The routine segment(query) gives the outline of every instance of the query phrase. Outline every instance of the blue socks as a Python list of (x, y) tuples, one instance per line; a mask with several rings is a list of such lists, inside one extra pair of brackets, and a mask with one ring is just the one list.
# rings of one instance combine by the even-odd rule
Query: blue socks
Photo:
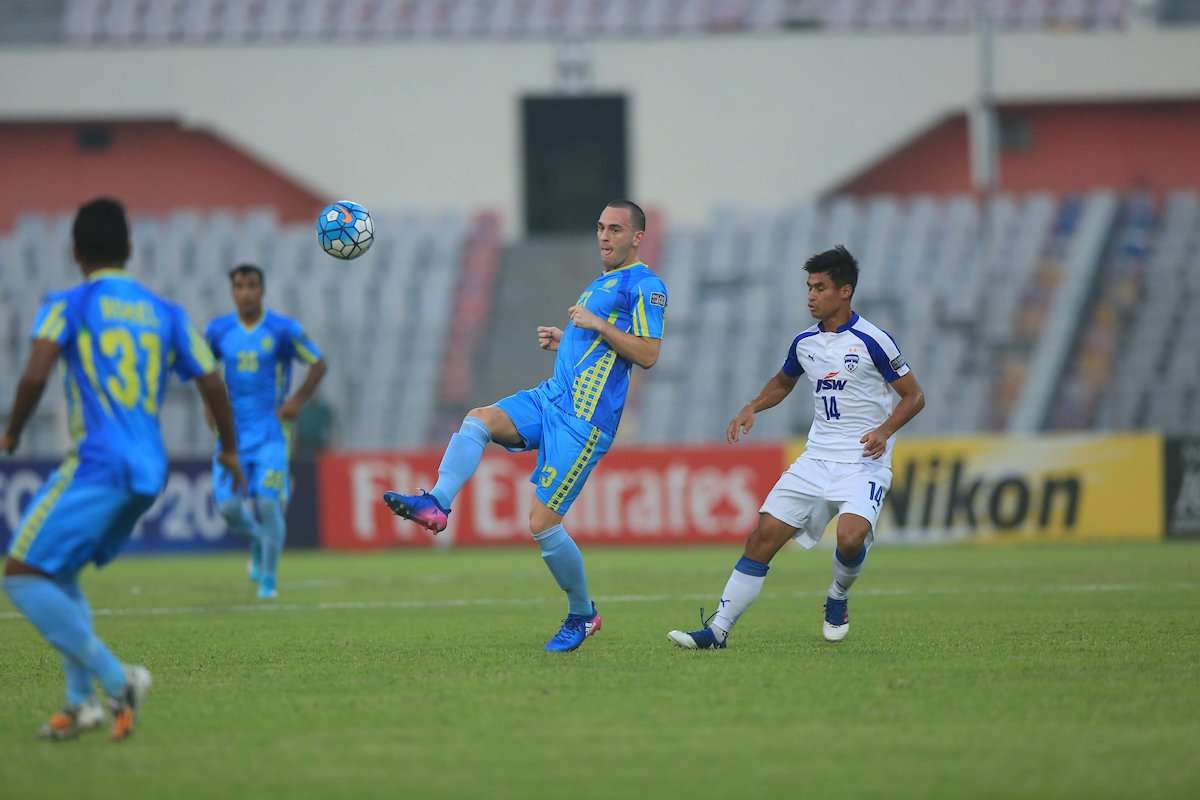
[(567, 594), (569, 603), (568, 614), (591, 617), (593, 609), (588, 591), (582, 556), (577, 545), (560, 523), (534, 536), (540, 547), (542, 556), (548, 567), (561, 589)]
[(279, 560), (284, 544), (286, 533), (286, 525), (282, 503), (278, 499), (256, 498), (255, 508), (259, 518), (260, 543), (261, 548), (260, 585), (263, 589), (274, 590), (276, 586), (276, 579)]
[(230, 529), (236, 533), (250, 539), (253, 547), (260, 537), (259, 525), (248, 511), (240, 498), (233, 498), (221, 504), (218, 508), (220, 514)]
[(5, 590), (13, 604), (62, 655), (68, 666), (68, 702), (81, 701), (90, 693), (90, 676), (96, 677), (110, 696), (119, 697), (125, 691), (127, 684), (122, 665), (92, 631), (89, 610), (75, 581), (56, 582), (44, 577), (31, 575), (5, 576), (3, 581)]
[(260, 525), (248, 511), (240, 498), (232, 498), (219, 505), (218, 511), (230, 529), (239, 535), (249, 538), (251, 543), (250, 550), (254, 576), (261, 575), (261, 568), (263, 551), (262, 544), (262, 531)]
[[(91, 675), (86, 666), (75, 658), (64, 653), (61, 654), (66, 674), (66, 701), (68, 706), (73, 707), (80, 705), (92, 695), (92, 680)], [(58, 584), (68, 596), (72, 598), (78, 606), (90, 630), (92, 626), (92, 616), (90, 606), (81, 591), (77, 583), (64, 583)]]
[(452, 435), (440, 465), (438, 482), (430, 493), (434, 497), (444, 510), (448, 511), (455, 497), (477, 468), (486, 447), (491, 438), (488, 428), (480, 419), (468, 416), (464, 420), (459, 432)]

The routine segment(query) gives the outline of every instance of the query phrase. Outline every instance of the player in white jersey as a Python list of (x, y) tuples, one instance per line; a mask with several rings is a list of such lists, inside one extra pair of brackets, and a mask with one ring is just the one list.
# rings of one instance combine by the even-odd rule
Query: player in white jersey
[(802, 375), (808, 379), (816, 408), (805, 451), (781, 477), (760, 508), (760, 518), (723, 592), (717, 612), (695, 632), (670, 631), (668, 638), (678, 646), (690, 649), (724, 648), (730, 629), (759, 595), (772, 557), (794, 536), (806, 549), (815, 545), (834, 516), (838, 516), (833, 575), (825, 606), (824, 638), (838, 642), (848, 634), (848, 591), (861, 572), (884, 497), (891, 483), (891, 457), (894, 434), (924, 407), (924, 395), (892, 336), (851, 311), (851, 303), (858, 276), (857, 262), (843, 246), (815, 255), (806, 262), (809, 311), (819, 322), (795, 336), (781, 370), (729, 424), (726, 439), (731, 445), (752, 428), (757, 413), (775, 406), (791, 393)]

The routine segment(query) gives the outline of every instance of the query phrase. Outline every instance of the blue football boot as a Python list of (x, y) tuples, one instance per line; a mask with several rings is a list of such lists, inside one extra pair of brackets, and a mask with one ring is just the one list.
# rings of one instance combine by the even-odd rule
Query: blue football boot
[(591, 614), (585, 615), (570, 614), (565, 618), (559, 631), (545, 644), (545, 650), (549, 652), (568, 652), (576, 650), (581, 646), (585, 639), (599, 631), (602, 625), (602, 619), (598, 613), (593, 601)]
[(383, 499), (390, 510), (397, 515), (415, 522), (436, 534), (446, 529), (449, 510), (442, 508), (436, 499), (429, 493), (422, 491), (420, 495), (403, 495), (392, 491), (384, 492)]

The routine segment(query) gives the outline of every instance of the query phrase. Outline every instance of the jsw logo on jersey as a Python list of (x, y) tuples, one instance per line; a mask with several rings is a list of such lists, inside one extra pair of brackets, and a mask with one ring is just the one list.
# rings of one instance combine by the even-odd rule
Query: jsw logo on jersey
[(834, 380), (840, 371), (829, 372), (824, 378), (815, 380), (815, 393), (820, 394), (823, 390), (840, 391), (846, 389), (847, 379)]

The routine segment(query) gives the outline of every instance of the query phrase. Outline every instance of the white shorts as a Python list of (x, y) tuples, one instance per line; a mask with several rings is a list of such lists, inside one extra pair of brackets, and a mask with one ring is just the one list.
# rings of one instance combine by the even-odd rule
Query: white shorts
[(812, 548), (821, 538), (829, 522), (839, 514), (851, 513), (868, 519), (872, 530), (867, 539), (867, 545), (871, 543), (883, 500), (892, 480), (891, 467), (874, 462), (844, 463), (820, 460), (801, 455), (781, 477), (764, 501), (760, 511), (798, 529), (795, 538), (804, 548)]

